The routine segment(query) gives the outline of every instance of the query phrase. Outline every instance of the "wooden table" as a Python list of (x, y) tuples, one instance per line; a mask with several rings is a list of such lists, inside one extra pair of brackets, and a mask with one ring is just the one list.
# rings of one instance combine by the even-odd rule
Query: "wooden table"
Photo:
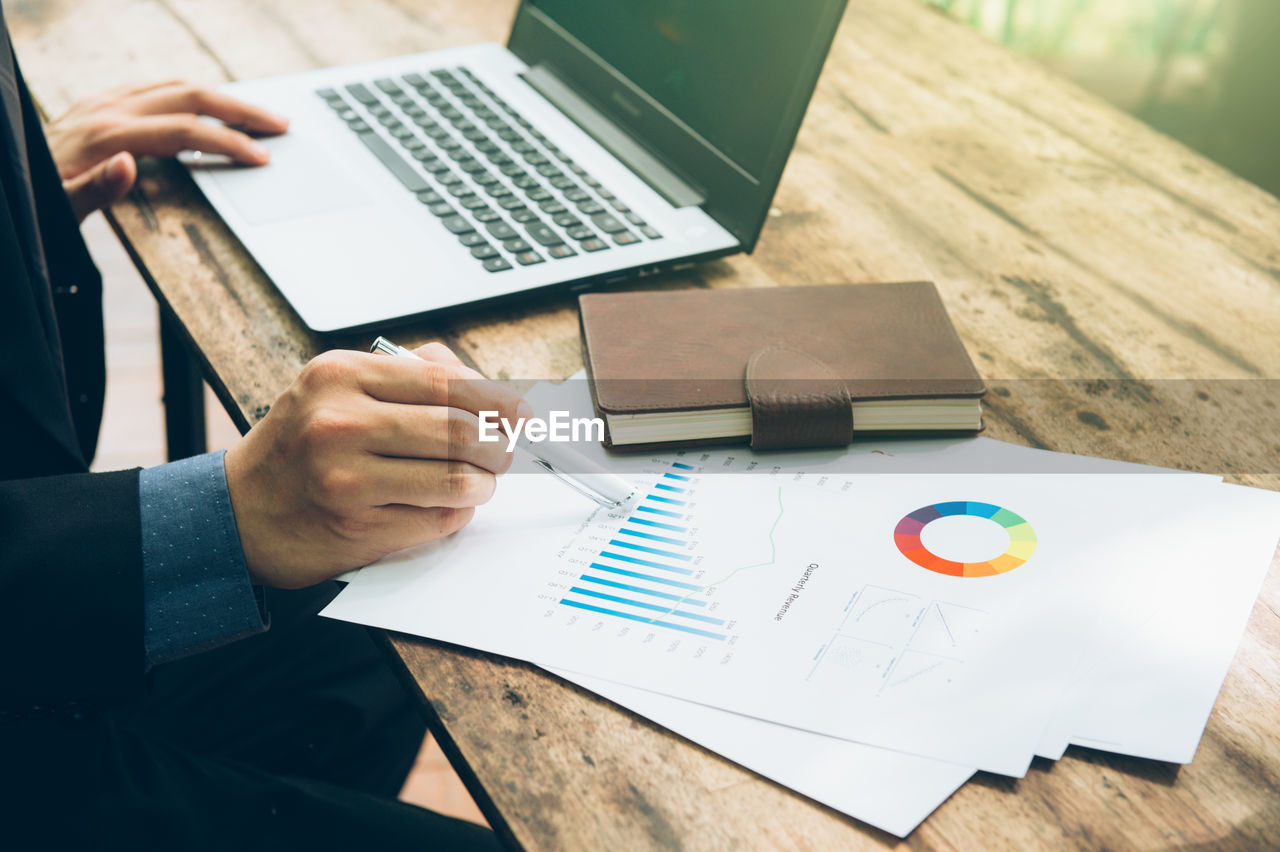
[[(1231, 474), (1238, 480), (1280, 489), (1280, 433), (1274, 380), (1280, 374), (1280, 202), (1039, 68), (910, 0), (852, 0), (755, 254), (709, 263), (663, 282), (663, 286), (736, 287), (933, 278), (989, 384), (988, 436), (1036, 446)], [(528, 665), (397, 635), (391, 641), (422, 696), (434, 731), (496, 831), (528, 848), (857, 848), (893, 845), (895, 840), (790, 792)], [(1280, 845), (1280, 573), (1271, 571), (1194, 763), (1180, 767), (1072, 748), (1057, 764), (1038, 761), (1022, 781), (980, 774), (917, 830), (905, 845), (935, 847)], [(295, 0), (81, 0), (75, 2), (9, 3), (7, 13), (28, 79), (50, 115), (107, 84), (175, 76), (216, 83), (506, 37), (514, 0), (365, 0), (357, 4)], [(329, 347), (367, 347), (365, 336), (320, 338), (306, 331), (175, 163), (145, 163), (137, 191), (111, 213), (112, 223), (229, 411), (243, 429), (255, 422), (308, 358)], [(407, 343), (441, 338), (479, 369), (498, 377), (559, 378), (581, 367), (574, 302), (566, 298), (474, 312), (397, 332)], [(1018, 382), (1014, 379), (1081, 379), (1077, 382)]]

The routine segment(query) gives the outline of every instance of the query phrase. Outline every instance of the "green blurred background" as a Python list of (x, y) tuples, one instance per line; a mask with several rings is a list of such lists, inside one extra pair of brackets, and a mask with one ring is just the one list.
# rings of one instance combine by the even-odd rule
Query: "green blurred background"
[(1280, 0), (924, 0), (1019, 52), (1030, 55), (1163, 132), (1178, 139), (1273, 194), (1280, 195)]

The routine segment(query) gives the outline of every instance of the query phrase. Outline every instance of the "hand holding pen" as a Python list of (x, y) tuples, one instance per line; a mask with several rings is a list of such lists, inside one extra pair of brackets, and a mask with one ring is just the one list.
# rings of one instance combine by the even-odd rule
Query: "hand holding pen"
[(468, 369), (442, 344), (430, 344), (417, 350), (415, 358), (396, 358), (339, 350), (325, 353), (312, 360), (266, 414), (225, 457), (226, 481), (250, 578), (256, 583), (292, 588), (309, 585), (369, 563), (392, 552), (449, 535), (464, 526), (494, 492), (497, 478), (512, 462), (504, 443), (480, 443), (478, 411), (492, 410), (511, 420), (532, 413), (517, 393)]
[[(565, 446), (548, 443), (534, 446), (524, 434), (520, 434), (514, 446), (528, 454), (539, 469), (551, 474), (570, 488), (606, 508), (617, 507), (631, 497), (635, 490), (633, 485), (577, 452)], [(371, 352), (409, 358), (421, 358), (418, 354), (383, 337), (377, 337), (371, 348)], [(532, 411), (522, 401), (520, 411), (521, 417), (527, 417)], [(475, 372), (476, 379), (483, 380), (482, 376)]]

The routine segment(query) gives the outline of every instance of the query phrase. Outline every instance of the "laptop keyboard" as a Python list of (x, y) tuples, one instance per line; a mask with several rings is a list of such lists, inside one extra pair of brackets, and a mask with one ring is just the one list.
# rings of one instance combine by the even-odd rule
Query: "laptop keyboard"
[(373, 154), (490, 273), (661, 239), (662, 235), (468, 70), (462, 67), (321, 89), (317, 92)]

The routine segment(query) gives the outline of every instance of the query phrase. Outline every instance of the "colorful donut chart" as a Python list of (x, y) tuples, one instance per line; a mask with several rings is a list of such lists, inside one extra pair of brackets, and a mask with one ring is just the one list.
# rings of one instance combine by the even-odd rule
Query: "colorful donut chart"
[[(895, 529), (894, 540), (900, 552), (914, 563), (930, 571), (955, 577), (986, 577), (1008, 572), (1024, 564), (1035, 553), (1037, 538), (1034, 529), (1022, 517), (1007, 509), (988, 503), (968, 501), (934, 503), (912, 512), (900, 520)], [(946, 560), (929, 551), (922, 542), (921, 534), (925, 526), (936, 519), (951, 516), (969, 516), (989, 519), (1003, 527), (1009, 535), (1010, 545), (1003, 554), (985, 562), (965, 563)]]

